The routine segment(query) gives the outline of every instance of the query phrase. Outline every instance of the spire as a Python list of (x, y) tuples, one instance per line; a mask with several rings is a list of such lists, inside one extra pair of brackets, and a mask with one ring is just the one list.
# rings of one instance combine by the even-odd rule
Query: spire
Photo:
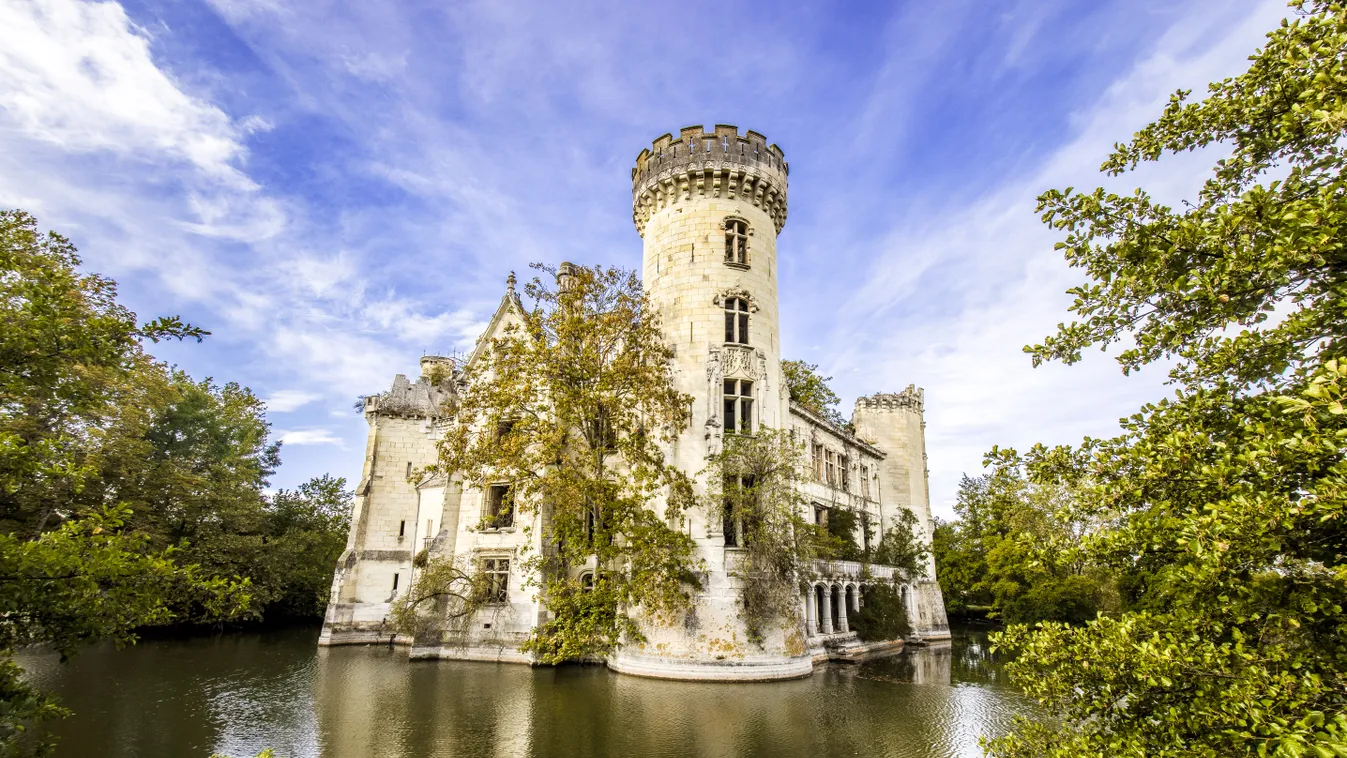
[(516, 276), (514, 271), (511, 271), (506, 281), (507, 285), (507, 294), (513, 295), (515, 292), (515, 288), (517, 281)]

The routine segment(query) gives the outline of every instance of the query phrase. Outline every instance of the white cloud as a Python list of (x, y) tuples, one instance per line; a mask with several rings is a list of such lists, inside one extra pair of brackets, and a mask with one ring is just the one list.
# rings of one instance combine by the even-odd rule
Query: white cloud
[(145, 152), (168, 155), (190, 162), (207, 174), (236, 188), (251, 188), (253, 183), (232, 164), (245, 153), (239, 130), (221, 109), (184, 93), (153, 61), (147, 32), (133, 26), (122, 7), (114, 2), (90, 3), (73, 0), (0, 0), (0, 107), (14, 126), (31, 138), (55, 144), (70, 152), (105, 150), (134, 158)]
[(343, 440), (335, 435), (328, 429), (316, 428), (312, 429), (281, 431), (277, 433), (279, 439), (281, 443), (294, 446), (315, 445), (331, 445), (343, 447)]
[(320, 394), (299, 390), (279, 390), (274, 392), (264, 400), (269, 412), (286, 413), (292, 412), (320, 398)]
[(1112, 144), (1159, 115), (1170, 92), (1182, 86), (1196, 88), (1242, 70), (1246, 58), (1285, 10), (1273, 0), (1237, 20), (1201, 9), (1182, 19), (1096, 102), (1076, 115), (1076, 136), (1046, 157), (1039, 166), (968, 205), (904, 223), (889, 232), (858, 293), (844, 307), (829, 345), (839, 345), (825, 366), (849, 390), (873, 392), (875, 376), (884, 377), (889, 391), (913, 381), (926, 388), (928, 449), (933, 510), (949, 516), (961, 473), (979, 474), (983, 454), (995, 445), (1025, 448), (1035, 442), (1062, 444), (1117, 432), (1116, 420), (1167, 392), (1163, 365), (1124, 378), (1113, 359), (1096, 353), (1074, 367), (1052, 364), (1034, 369), (1021, 348), (1055, 332), (1057, 322), (1069, 320), (1067, 288), (1080, 282), (1084, 274), (1068, 269), (1053, 245), (1057, 238), (1034, 213), (1036, 194), (1049, 187), (1112, 185), (1125, 191), (1140, 184), (1168, 200), (1192, 194), (1215, 162), (1211, 152), (1171, 156), (1115, 181), (1096, 173)]

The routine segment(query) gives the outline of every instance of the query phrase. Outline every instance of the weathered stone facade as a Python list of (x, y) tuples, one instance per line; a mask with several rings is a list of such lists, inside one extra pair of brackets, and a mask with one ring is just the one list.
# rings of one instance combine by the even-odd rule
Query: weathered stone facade
[[(675, 376), (680, 390), (695, 397), (692, 424), (668, 449), (669, 459), (694, 476), (721, 446), (726, 426), (794, 428), (815, 465), (815, 480), (806, 486), (813, 519), (824, 519), (829, 509), (847, 508), (882, 534), (902, 508), (915, 513), (928, 542), (931, 534), (921, 389), (858, 399), (853, 416), (854, 434), (790, 402), (782, 378), (778, 313), (776, 239), (786, 220), (788, 166), (780, 149), (757, 133), (719, 124), (711, 133), (695, 126), (661, 137), (639, 155), (633, 172), (633, 220), (643, 240), (643, 286), (661, 313), (669, 344), (675, 348)], [(411, 656), (528, 661), (516, 647), (546, 613), (518, 575), (515, 557), (528, 539), (536, 550), (539, 530), (526, 537), (521, 525), (482, 531), (485, 493), (448, 478), (409, 481), (412, 472), (434, 461), (438, 423), (453, 395), (453, 370), (434, 357), (422, 359), (422, 377), (413, 384), (399, 374), (390, 392), (367, 399), (364, 411), (371, 430), (347, 548), (338, 567), (320, 645), (392, 640), (385, 622), (390, 603), (412, 578), (416, 551), (471, 556), (474, 565), (510, 566), (509, 601), (473, 623), (468, 639), (411, 641)], [(646, 642), (623, 646), (607, 660), (613, 669), (638, 675), (689, 679), (766, 680), (807, 676), (816, 662), (832, 657), (852, 659), (893, 644), (860, 645), (848, 628), (847, 615), (863, 602), (863, 587), (870, 582), (895, 579), (903, 584), (916, 640), (948, 638), (943, 602), (932, 564), (925, 579), (896, 577), (892, 568), (840, 562), (820, 563), (817, 580), (801, 594), (798, 620), (774, 631), (759, 645), (749, 644), (739, 614), (734, 530), (705, 512), (690, 514), (689, 528), (708, 571), (694, 607), (680, 623), (645, 628)], [(522, 315), (512, 276), (506, 293), (479, 346)], [(471, 372), (475, 355), (457, 370)]]

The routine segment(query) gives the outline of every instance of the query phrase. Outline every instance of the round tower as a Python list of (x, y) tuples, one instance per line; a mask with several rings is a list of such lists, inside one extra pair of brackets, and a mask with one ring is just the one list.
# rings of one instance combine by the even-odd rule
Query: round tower
[[(633, 221), (643, 240), (643, 284), (660, 313), (667, 341), (675, 349), (675, 374), (679, 389), (694, 397), (693, 421), (669, 452), (673, 463), (694, 476), (705, 468), (707, 455), (719, 450), (726, 433), (786, 425), (788, 404), (781, 377), (776, 240), (786, 220), (788, 167), (781, 149), (753, 130), (741, 135), (734, 125), (716, 125), (713, 132), (697, 126), (683, 128), (677, 137), (667, 133), (639, 153), (633, 171)], [(648, 642), (634, 649), (625, 648), (609, 663), (619, 670), (651, 676), (718, 679), (769, 679), (807, 676), (813, 668), (802, 637), (786, 628), (768, 637), (760, 647), (749, 643), (739, 616), (740, 594), (732, 570), (739, 535), (716, 514), (694, 512), (686, 525), (708, 570), (695, 606), (680, 625), (646, 630)]]
[[(712, 133), (699, 126), (684, 127), (677, 138), (667, 133), (638, 155), (633, 170), (633, 220), (643, 239), (643, 283), (660, 311), (669, 343), (674, 346), (681, 389), (697, 398), (692, 429), (687, 461), (696, 472), (708, 451), (716, 449), (728, 423), (738, 427), (779, 426), (785, 421), (780, 372), (776, 239), (786, 220), (788, 166), (780, 148), (753, 130), (741, 135), (733, 125), (717, 125)], [(725, 380), (750, 381), (751, 385), (734, 387), (735, 407), (727, 406)]]

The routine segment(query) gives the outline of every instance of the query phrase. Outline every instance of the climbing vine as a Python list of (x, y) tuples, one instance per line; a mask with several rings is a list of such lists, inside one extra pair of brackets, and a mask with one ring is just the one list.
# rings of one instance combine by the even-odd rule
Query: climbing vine
[(727, 561), (741, 586), (741, 615), (751, 642), (761, 645), (770, 626), (785, 621), (793, 622), (798, 612), (801, 582), (813, 574), (813, 560), (829, 556), (830, 539), (823, 529), (806, 521), (802, 515), (807, 504), (802, 490), (806, 469), (803, 447), (786, 431), (763, 428), (753, 435), (727, 435), (723, 449), (708, 460), (707, 506), (713, 521), (722, 523), (728, 544), (733, 543), (737, 549)]

